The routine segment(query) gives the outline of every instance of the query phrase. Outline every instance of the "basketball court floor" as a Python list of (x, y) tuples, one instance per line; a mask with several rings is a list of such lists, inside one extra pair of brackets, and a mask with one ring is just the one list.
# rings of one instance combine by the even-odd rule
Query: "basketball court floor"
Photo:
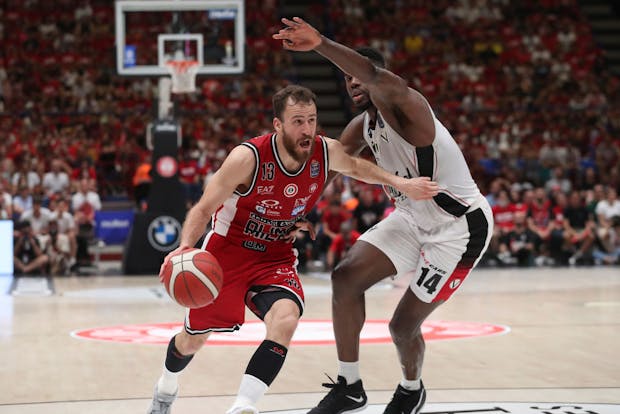
[[(467, 413), (620, 414), (620, 268), (608, 268), (476, 270), (450, 301), (438, 309), (424, 326), (427, 348), (423, 377), (429, 394), (424, 413)], [(0, 413), (91, 413), (144, 413), (150, 401), (153, 386), (160, 373), (168, 339), (180, 327), (185, 311), (169, 299), (155, 277), (94, 276), (57, 278), (50, 285), (44, 280), (15, 281), (8, 277), (0, 278)], [(330, 321), (330, 286), (325, 278), (305, 274), (306, 311), (289, 352), (285, 366), (258, 408), (264, 413), (303, 414), (325, 395), (320, 383), (328, 381), (325, 373), (335, 376), (336, 356)], [(203, 349), (180, 377), (180, 397), (173, 407), (173, 413), (224, 413), (233, 400), (241, 376), (256, 344), (262, 340), (262, 327), (250, 313), (240, 333), (214, 335), (212, 344)], [(361, 369), (370, 404), (363, 413), (381, 414), (401, 375), (394, 348), (389, 341), (387, 322), (406, 285), (406, 281), (380, 283), (366, 294), (368, 322), (363, 333)]]

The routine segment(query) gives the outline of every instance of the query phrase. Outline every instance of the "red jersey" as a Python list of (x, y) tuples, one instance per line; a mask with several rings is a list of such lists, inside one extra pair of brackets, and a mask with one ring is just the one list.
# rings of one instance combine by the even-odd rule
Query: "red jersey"
[(515, 204), (510, 203), (505, 206), (496, 205), (492, 207), (492, 209), (494, 220), (496, 226), (505, 230), (511, 230), (514, 226), (514, 217), (516, 209)]
[(330, 246), (330, 250), (335, 253), (339, 257), (341, 257), (343, 253), (347, 252), (360, 236), (360, 233), (354, 230), (352, 230), (346, 239), (343, 235), (344, 234), (340, 234), (334, 238)]
[(321, 195), (328, 174), (328, 163), (327, 144), (321, 136), (315, 136), (314, 154), (296, 171), (286, 171), (277, 150), (275, 138), (277, 134), (269, 134), (254, 138), (242, 143), (254, 152), (256, 164), (252, 182), (246, 192), (236, 191), (215, 213), (213, 219), (213, 232), (225, 237), (229, 243), (257, 252), (271, 255), (275, 253), (291, 254), (292, 244), (281, 240), (296, 222), (310, 211)]

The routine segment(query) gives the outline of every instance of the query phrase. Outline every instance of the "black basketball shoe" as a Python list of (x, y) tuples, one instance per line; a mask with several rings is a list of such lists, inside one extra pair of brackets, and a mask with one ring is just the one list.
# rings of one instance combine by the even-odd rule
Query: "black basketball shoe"
[(329, 392), (320, 402), (317, 406), (310, 410), (307, 414), (335, 414), (350, 413), (362, 410), (367, 405), (367, 397), (364, 391), (361, 380), (349, 385), (343, 376), (338, 376), (338, 381), (336, 384), (332, 378), (328, 376), (332, 383), (323, 383), (322, 385), (327, 388), (332, 388)]
[(426, 398), (426, 392), (423, 383), (421, 383), (421, 389), (413, 391), (407, 390), (399, 384), (394, 394), (392, 399), (385, 409), (384, 414), (418, 414), (424, 405)]

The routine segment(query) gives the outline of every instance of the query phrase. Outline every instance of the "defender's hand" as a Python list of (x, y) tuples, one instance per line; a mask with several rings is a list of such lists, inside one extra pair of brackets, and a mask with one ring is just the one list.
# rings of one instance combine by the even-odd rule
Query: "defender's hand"
[(286, 241), (292, 243), (294, 242), (296, 238), (295, 234), (300, 230), (308, 232), (311, 239), (314, 240), (316, 239), (316, 232), (314, 227), (312, 223), (305, 219), (296, 222), (293, 228), (292, 228), (284, 239)]
[(275, 39), (282, 40), (283, 48), (288, 50), (297, 51), (309, 51), (314, 49), (321, 44), (322, 40), (321, 35), (315, 28), (307, 23), (302, 19), (298, 17), (293, 17), (293, 19), (282, 18), (281, 20), (287, 27), (283, 28), (278, 33), (271, 35)]
[(431, 198), (438, 194), (439, 190), (437, 182), (431, 181), (429, 177), (415, 177), (417, 178), (403, 179), (402, 184), (399, 184), (398, 189), (410, 198), (414, 200), (426, 200)]

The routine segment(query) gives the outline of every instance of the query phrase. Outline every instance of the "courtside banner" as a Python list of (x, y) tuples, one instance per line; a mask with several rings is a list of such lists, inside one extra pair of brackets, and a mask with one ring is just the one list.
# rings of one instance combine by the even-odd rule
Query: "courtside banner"
[(96, 237), (101, 239), (107, 244), (121, 244), (125, 243), (134, 220), (134, 210), (110, 210), (108, 211), (98, 211), (95, 216), (96, 226)]

